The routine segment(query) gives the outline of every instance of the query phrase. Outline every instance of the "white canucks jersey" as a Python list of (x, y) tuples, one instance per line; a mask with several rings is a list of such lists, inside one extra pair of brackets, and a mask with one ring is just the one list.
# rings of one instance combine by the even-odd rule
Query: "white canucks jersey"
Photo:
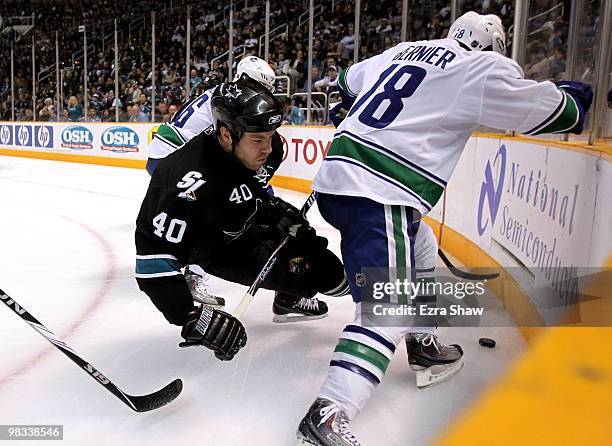
[(481, 126), (502, 129), (511, 129), (528, 134), (562, 132), (570, 129), (577, 123), (579, 111), (573, 98), (550, 82), (538, 82), (523, 79), (523, 70), (512, 60), (494, 52), (466, 51), (453, 39), (401, 43), (381, 54), (354, 65), (339, 75), (339, 86), (345, 94), (355, 99), (347, 116), (339, 126), (331, 146), (313, 185), (316, 191), (330, 194), (365, 197), (384, 204), (411, 206), (425, 215), (438, 201), (472, 132)]
[(208, 89), (201, 95), (184, 104), (175, 114), (170, 123), (162, 124), (159, 128), (147, 149), (147, 154), (149, 158), (160, 159), (165, 157), (176, 150), (192, 138), (211, 126), (214, 126), (210, 99), (215, 88)]

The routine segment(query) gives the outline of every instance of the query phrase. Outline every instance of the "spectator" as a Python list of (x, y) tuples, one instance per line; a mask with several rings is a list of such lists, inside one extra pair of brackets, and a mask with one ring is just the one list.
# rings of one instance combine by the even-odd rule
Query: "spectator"
[(140, 109), (139, 105), (135, 104), (131, 104), (133, 105), (128, 105), (128, 114), (129, 116), (128, 121), (131, 122), (148, 122), (149, 120), (148, 116)]
[(32, 121), (34, 120), (33, 116), (33, 112), (32, 109), (28, 109), (25, 109), (23, 114), (22, 117), (18, 120), (23, 121)]
[(98, 93), (94, 93), (90, 102), (89, 103), (90, 106), (93, 110), (95, 115), (99, 117), (100, 115), (101, 117), (101, 112), (104, 107), (104, 103), (103, 102), (100, 98), (100, 94)]
[(78, 100), (76, 96), (71, 96), (66, 110), (65, 111), (65, 117), (70, 121), (80, 121), (82, 118), (83, 108), (79, 102), (78, 104)]
[(168, 107), (168, 112), (165, 116), (164, 114), (163, 122), (165, 122), (166, 123), (171, 121), (178, 108), (177, 106), (173, 104)]
[(9, 95), (9, 99), (5, 101), (0, 104), (0, 120), (7, 121), (11, 120), (11, 108), (10, 97)]
[(90, 122), (99, 122), (101, 121), (101, 117), (94, 108), (90, 107), (89, 109), (88, 107), (88, 115), (87, 120)]
[(197, 88), (203, 81), (202, 77), (201, 77), (196, 69), (192, 69), (190, 73), (190, 82), (191, 90), (196, 90)]
[(151, 105), (145, 95), (141, 95), (139, 104), (137, 104), (142, 112), (146, 114), (144, 115), (150, 116), (150, 115), (152, 111)]
[(111, 115), (111, 110), (107, 108), (108, 109), (104, 109), (101, 114), (101, 121), (104, 122), (112, 122), (114, 121), (115, 117), (112, 113)]
[(173, 68), (169, 68), (164, 75), (162, 80), (162, 84), (166, 86), (169, 86), (173, 84), (177, 81), (178, 77), (176, 73)]
[(290, 61), (286, 57), (284, 52), (280, 52), (278, 56), (277, 68), (276, 69), (276, 74), (280, 76), (281, 75), (286, 75), (288, 74), (289, 64)]
[(255, 47), (258, 43), (258, 39), (255, 36), (253, 32), (252, 31), (249, 35), (249, 39), (248, 37), (244, 42), (244, 46), (247, 48), (251, 48)]
[(302, 50), (297, 50), (295, 59), (287, 66), (287, 74), (291, 80), (291, 85), (297, 86), (301, 87), (303, 84), (307, 67), (307, 65), (304, 59), (304, 55)]
[(315, 87), (317, 91), (322, 91), (328, 93), (333, 88), (337, 86), (338, 80), (338, 68), (334, 65), (330, 65), (327, 70), (327, 75), (323, 78), (314, 83), (314, 87)]
[[(312, 90), (316, 92), (316, 88), (315, 83), (321, 79), (320, 77), (319, 70), (318, 66), (317, 66), (313, 64), (311, 71), (311, 74)], [(305, 82), (304, 87), (304, 92), (306, 92), (308, 88)]]
[(161, 117), (163, 122), (167, 122), (165, 118), (165, 117), (168, 113), (168, 103), (164, 102), (161, 102), (158, 106), (158, 112), (155, 117), (155, 121), (157, 122), (157, 117)]
[(135, 82), (134, 81), (132, 89), (130, 90), (132, 91), (131, 96), (131, 101), (135, 103), (139, 103), (140, 102), (140, 98), (142, 94), (142, 90), (140, 85)]
[(353, 54), (354, 50), (355, 41), (354, 24), (349, 22), (347, 33), (341, 38), (338, 50), (340, 54), (340, 58), (344, 60), (351, 58)]
[(57, 117), (55, 107), (51, 98), (46, 98), (44, 102), (44, 106), (39, 113), (39, 121), (54, 121)]
[(296, 97), (293, 104), (290, 107), (289, 123), (295, 125), (303, 125), (305, 122), (304, 114), (301, 108), (302, 104), (300, 97)]

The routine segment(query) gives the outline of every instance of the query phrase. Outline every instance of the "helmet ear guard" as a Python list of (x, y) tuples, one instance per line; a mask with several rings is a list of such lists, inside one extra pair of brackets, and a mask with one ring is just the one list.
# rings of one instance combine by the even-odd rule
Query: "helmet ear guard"
[(492, 35), (492, 50), (501, 54), (505, 55), (506, 53), (506, 48), (505, 35), (495, 31)]

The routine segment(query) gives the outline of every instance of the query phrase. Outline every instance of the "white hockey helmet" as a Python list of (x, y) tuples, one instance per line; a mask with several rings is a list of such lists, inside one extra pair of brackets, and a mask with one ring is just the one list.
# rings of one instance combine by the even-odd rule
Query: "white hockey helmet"
[(276, 79), (275, 73), (263, 59), (255, 56), (246, 56), (238, 63), (236, 76), (234, 78), (234, 82), (238, 80), (243, 73), (255, 80), (259, 82), (271, 91), (273, 92)]
[(448, 36), (458, 41), (468, 50), (487, 51), (494, 51), (505, 56), (506, 46), (506, 38), (504, 29), (500, 18), (493, 14), (481, 15), (473, 11), (468, 11), (460, 17), (451, 25)]

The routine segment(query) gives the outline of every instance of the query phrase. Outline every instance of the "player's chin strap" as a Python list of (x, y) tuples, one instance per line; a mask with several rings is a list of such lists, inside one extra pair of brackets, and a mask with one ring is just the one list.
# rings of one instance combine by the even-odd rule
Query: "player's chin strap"
[(228, 128), (231, 138), (231, 151), (230, 153), (235, 156), (235, 151), (238, 144), (242, 136), (237, 133), (236, 133)]
[(231, 143), (231, 149), (230, 154), (235, 156), (236, 148), (240, 140), (244, 133), (242, 131), (239, 133), (232, 129), (226, 124), (219, 120), (217, 124), (217, 129), (218, 127), (217, 134), (219, 138), (220, 132), (221, 127), (225, 127), (228, 131), (230, 135)]

